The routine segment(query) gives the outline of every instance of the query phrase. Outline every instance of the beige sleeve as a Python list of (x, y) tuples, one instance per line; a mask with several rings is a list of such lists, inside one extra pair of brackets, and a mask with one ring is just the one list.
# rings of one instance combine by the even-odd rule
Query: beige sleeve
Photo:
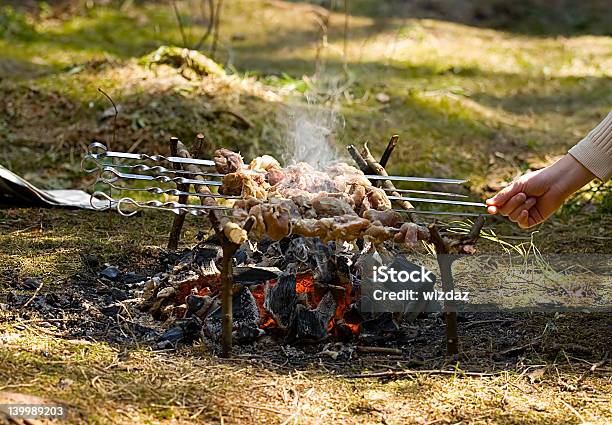
[(569, 153), (585, 167), (600, 179), (605, 182), (612, 177), (612, 112), (610, 112), (604, 120), (596, 127), (582, 140), (568, 151)]

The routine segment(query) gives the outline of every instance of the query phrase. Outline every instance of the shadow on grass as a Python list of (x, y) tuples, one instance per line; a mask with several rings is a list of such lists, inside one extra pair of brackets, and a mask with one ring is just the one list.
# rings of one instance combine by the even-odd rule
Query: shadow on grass
[[(429, 1), (425, 0), (353, 0), (350, 4), (350, 12), (354, 15), (371, 17), (383, 22), (395, 19), (435, 19), (473, 26), (507, 31), (515, 33), (539, 36), (578, 35), (612, 35), (609, 23), (612, 19), (612, 13), (606, 0), (523, 0), (519, 1), (505, 0), (468, 0), (464, 1), (448, 0)], [(322, 4), (329, 8), (333, 0), (296, 1), (296, 3)], [(343, 13), (342, 2), (336, 2), (336, 12)]]

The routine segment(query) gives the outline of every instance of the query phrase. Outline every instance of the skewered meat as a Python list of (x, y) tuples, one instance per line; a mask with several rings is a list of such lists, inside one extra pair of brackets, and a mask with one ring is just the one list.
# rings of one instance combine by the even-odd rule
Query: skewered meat
[(272, 186), (274, 186), (280, 182), (285, 178), (285, 174), (281, 168), (279, 167), (270, 167), (267, 171), (267, 175), (266, 175), (268, 183)]
[(316, 170), (307, 163), (299, 163), (294, 165), (289, 166), (284, 169), (284, 177), (276, 186), (276, 190), (283, 196), (287, 197), (286, 192), (292, 190), (298, 189), (312, 193), (323, 192), (336, 192), (338, 191), (334, 183), (327, 174)]
[(310, 218), (306, 219), (302, 219), (298, 220), (293, 223), (293, 232), (296, 234), (307, 237), (319, 237), (319, 231), (321, 230), (325, 231), (325, 228), (318, 226), (319, 220)]
[(308, 237), (318, 237), (324, 241), (338, 240), (351, 241), (361, 237), (363, 232), (370, 224), (369, 220), (361, 218), (353, 214), (347, 214), (334, 217), (328, 217), (320, 219), (301, 219), (294, 222), (293, 227), (293, 233)]
[(262, 214), (266, 229), (267, 235), (273, 240), (280, 240), (291, 233), (291, 222), (288, 209), (283, 205), (274, 205), (269, 204), (265, 205), (262, 205)]
[(325, 171), (333, 181), (338, 190), (344, 192), (349, 185), (372, 186), (369, 181), (360, 170), (345, 163), (336, 163), (325, 168)]
[(375, 221), (368, 227), (364, 233), (364, 238), (370, 241), (375, 245), (378, 245), (391, 238), (391, 234), (389, 230), (379, 221)]
[(269, 203), (254, 205), (249, 211), (248, 215), (255, 217), (255, 222), (252, 228), (253, 233), (258, 240), (266, 234), (273, 240), (279, 240), (287, 236), (291, 233), (292, 220), (298, 220), (300, 217), (299, 209), (292, 201), (284, 199), (272, 198)]
[(280, 169), (280, 165), (278, 161), (273, 157), (269, 155), (263, 155), (252, 160), (248, 168), (255, 171), (267, 172), (272, 168)]
[(244, 197), (253, 197), (257, 199), (266, 199), (269, 187), (270, 187), (261, 174), (248, 171), (249, 170), (242, 170), (240, 171), (226, 174), (223, 178), (223, 184), (220, 189), (220, 193), (227, 195), (241, 195)]
[(266, 233), (266, 227), (265, 222), (263, 218), (262, 204), (257, 204), (250, 208), (249, 215), (254, 217), (255, 219), (254, 225), (252, 227), (251, 232), (256, 240), (260, 240)]
[(415, 247), (418, 241), (419, 230), (419, 226), (414, 223), (404, 223), (401, 227), (399, 232), (394, 236), (394, 241), (400, 243), (405, 243), (408, 247)]
[(378, 188), (370, 187), (367, 193), (367, 199), (372, 209), (379, 210), (387, 210), (391, 209), (391, 202), (388, 198), (383, 190)]
[(363, 204), (366, 197), (366, 189), (364, 185), (358, 184), (353, 184), (349, 190), (349, 194), (351, 195), (353, 200), (353, 204), (360, 210), (362, 210)]
[(383, 225), (389, 227), (400, 227), (405, 221), (401, 215), (401, 214), (396, 211), (392, 210), (381, 211), (370, 209), (365, 211), (362, 215), (365, 218), (373, 222), (379, 221)]
[(331, 230), (331, 234), (321, 239), (326, 240), (333, 240), (352, 241), (358, 239), (362, 234), (370, 225), (370, 221), (359, 217), (354, 214), (346, 214), (348, 215), (338, 216), (327, 220), (333, 220), (330, 226)]
[(348, 195), (342, 196), (335, 196), (325, 193), (321, 193), (313, 198), (312, 205), (318, 216), (324, 217), (325, 216), (336, 216), (348, 214), (352, 215), (356, 215), (351, 205), (347, 202), (352, 200)]
[(246, 198), (235, 201), (234, 205), (234, 209), (238, 209), (243, 210), (248, 212), (252, 207), (256, 205), (259, 205), (263, 202), (253, 197), (246, 197)]
[(235, 210), (224, 225), (227, 235), (237, 240), (243, 240), (245, 235), (241, 225), (246, 219), (247, 214), (256, 218), (250, 234), (258, 240), (265, 235), (277, 241), (292, 233), (308, 237), (318, 237), (323, 241), (339, 240), (350, 241), (364, 237), (375, 245), (391, 239), (414, 247), (418, 240), (428, 238), (428, 229), (413, 223), (404, 223), (401, 215), (391, 209), (391, 203), (384, 190), (373, 186), (360, 170), (340, 162), (328, 167), (322, 172), (305, 163), (300, 163), (284, 168), (272, 157), (265, 155), (252, 160), (248, 168), (244, 167), (240, 155), (226, 150), (218, 150), (214, 155), (219, 171), (226, 172), (220, 192), (229, 195), (240, 195), (245, 198), (234, 203)]
[(221, 148), (222, 149), (217, 149), (214, 153), (213, 159), (215, 163), (217, 172), (222, 174), (233, 173), (240, 170), (244, 168), (244, 164), (242, 156), (238, 153), (231, 151), (227, 149)]

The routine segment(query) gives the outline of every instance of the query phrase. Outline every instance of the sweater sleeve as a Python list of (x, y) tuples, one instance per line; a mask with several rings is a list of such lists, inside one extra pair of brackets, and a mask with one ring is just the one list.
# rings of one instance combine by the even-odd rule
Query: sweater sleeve
[(585, 167), (600, 179), (605, 182), (612, 177), (612, 112), (610, 112), (605, 119), (577, 144), (569, 150), (569, 153)]

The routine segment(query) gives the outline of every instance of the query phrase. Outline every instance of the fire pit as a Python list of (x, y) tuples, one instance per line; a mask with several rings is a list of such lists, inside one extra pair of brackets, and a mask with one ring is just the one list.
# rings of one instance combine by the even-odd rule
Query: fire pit
[[(169, 210), (176, 213), (169, 240), (169, 249), (176, 249), (186, 213), (208, 216), (215, 235), (200, 242), (172, 272), (145, 284), (142, 307), (157, 318), (177, 317), (181, 319), (166, 337), (170, 340), (201, 333), (213, 341), (221, 341), (222, 355), (228, 356), (233, 342), (252, 341), (265, 333), (281, 336), (288, 342), (316, 342), (327, 339), (348, 340), (364, 332), (394, 334), (405, 316), (386, 312), (363, 312), (361, 286), (370, 266), (364, 258), (373, 254), (386, 256), (401, 266), (406, 263), (402, 250), (414, 248), (420, 240), (435, 246), (443, 290), (452, 290), (451, 252), (472, 253), (484, 221), (478, 213), (416, 210), (411, 203), (422, 202), (478, 207), (483, 204), (459, 200), (401, 196), (413, 192), (450, 198), (462, 195), (445, 192), (397, 190), (392, 181), (411, 181), (460, 184), (463, 180), (394, 176), (387, 176), (384, 166), (397, 142), (394, 135), (379, 163), (374, 159), (365, 145), (361, 153), (352, 145), (348, 149), (359, 169), (340, 162), (318, 171), (303, 163), (282, 168), (274, 158), (266, 155), (256, 158), (247, 166), (240, 155), (225, 149), (216, 149), (213, 160), (193, 159), (179, 139), (171, 139), (171, 157), (107, 151), (100, 143), (93, 144), (85, 160), (96, 162), (88, 171), (100, 171), (99, 181), (118, 191), (144, 191), (152, 194), (177, 196), (179, 201), (139, 201), (125, 197), (117, 199), (103, 192), (95, 192), (91, 197), (105, 199), (124, 216), (136, 213), (131, 207)], [(462, 235), (444, 234), (434, 222), (426, 224), (417, 220), (423, 214), (441, 214), (478, 216), (470, 232)], [(451, 301), (445, 304), (448, 353), (458, 353), (456, 314)], [(145, 181), (148, 186), (126, 185), (128, 181)], [(170, 169), (145, 162), (171, 163)], [(190, 197), (199, 197), (200, 205), (188, 203)], [(202, 167), (215, 167), (215, 171), (202, 171)], [(205, 140), (200, 136), (197, 141), (202, 145)]]

